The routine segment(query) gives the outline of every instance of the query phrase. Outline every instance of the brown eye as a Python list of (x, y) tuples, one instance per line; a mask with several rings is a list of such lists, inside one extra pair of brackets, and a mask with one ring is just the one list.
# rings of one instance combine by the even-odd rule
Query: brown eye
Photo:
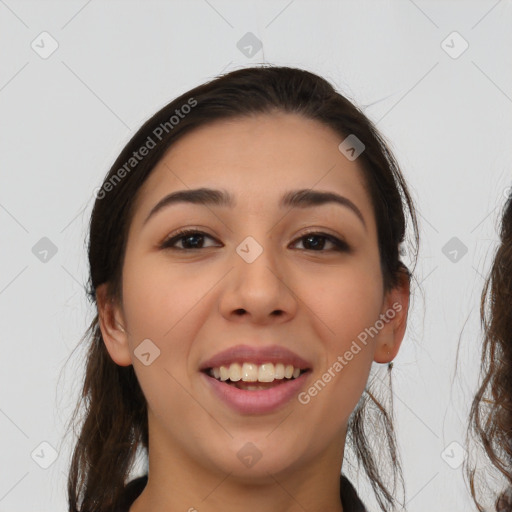
[(330, 243), (335, 247), (330, 250), (345, 252), (350, 252), (350, 248), (347, 243), (341, 240), (334, 236), (319, 232), (312, 232), (305, 235), (296, 240), (300, 241), (304, 240), (305, 250), (310, 250), (316, 252), (329, 252), (329, 250), (326, 251), (322, 249), (324, 249), (326, 242)]
[[(205, 238), (213, 239), (212, 237), (203, 232), (192, 229), (187, 230), (183, 230), (174, 235), (170, 238), (165, 240), (160, 246), (161, 249), (193, 250), (201, 249)], [(182, 241), (183, 247), (175, 247), (175, 243)]]
[[(326, 233), (318, 232), (312, 232), (304, 235), (297, 239), (295, 244), (299, 241), (304, 241), (304, 250), (315, 252), (328, 252), (332, 251), (347, 252), (351, 250), (348, 244), (342, 240)], [(184, 250), (196, 250), (206, 248), (202, 246), (206, 237), (211, 240), (215, 240), (211, 236), (201, 231), (192, 229), (186, 229), (179, 232), (164, 241), (160, 246), (161, 249)], [(333, 245), (331, 249), (324, 250), (326, 243)], [(182, 247), (175, 246), (177, 242), (182, 242)]]

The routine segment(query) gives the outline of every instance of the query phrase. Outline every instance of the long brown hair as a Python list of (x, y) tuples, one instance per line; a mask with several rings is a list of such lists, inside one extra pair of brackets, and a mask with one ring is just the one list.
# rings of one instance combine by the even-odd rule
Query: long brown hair
[[(481, 361), (481, 383), (472, 403), (468, 433), (476, 438), (485, 452), (493, 467), (505, 481), (508, 489), (496, 498), (494, 505), (496, 511), (512, 510), (512, 330), (512, 196), (508, 197), (501, 222), (500, 240), (490, 272), (484, 284), (480, 307), (481, 321), (484, 333)], [(479, 500), (479, 490), (476, 476), (477, 470), (475, 464), (467, 464), (466, 469), (472, 496), (475, 503), (480, 511), (485, 510)]]
[[(139, 190), (157, 163), (174, 142), (193, 130), (218, 120), (278, 112), (293, 113), (323, 123), (340, 136), (340, 142), (353, 133), (366, 147), (359, 160), (372, 203), (378, 231), (378, 240), (384, 286), (387, 291), (412, 275), (400, 260), (399, 245), (404, 242), (408, 223), (412, 223), (411, 259), (415, 260), (418, 244), (418, 229), (414, 206), (399, 168), (385, 141), (368, 118), (324, 79), (305, 70), (265, 65), (237, 70), (218, 77), (179, 96), (147, 120), (126, 145), (112, 166), (97, 194), (91, 218), (88, 251), (90, 274), (87, 293), (92, 303), (96, 305), (95, 289), (101, 284), (108, 283), (110, 297), (120, 301), (122, 294), (121, 279), (127, 236)], [(114, 364), (106, 349), (96, 315), (83, 338), (89, 344), (83, 388), (71, 421), (75, 420), (80, 409), (84, 409), (84, 417), (72, 458), (68, 481), (69, 512), (114, 511), (139, 448), (147, 455), (149, 441), (146, 403), (132, 366), (124, 367)], [(394, 506), (397, 481), (403, 486), (403, 478), (397, 452), (391, 411), (386, 410), (369, 388), (351, 417), (348, 436), (374, 490), (381, 509), (385, 511)], [(379, 461), (371, 448), (376, 437), (387, 440), (386, 445), (390, 460), (387, 473), (379, 450)], [(154, 145), (141, 160), (132, 161), (134, 151)], [(388, 474), (393, 475), (393, 489), (389, 489), (385, 479)]]

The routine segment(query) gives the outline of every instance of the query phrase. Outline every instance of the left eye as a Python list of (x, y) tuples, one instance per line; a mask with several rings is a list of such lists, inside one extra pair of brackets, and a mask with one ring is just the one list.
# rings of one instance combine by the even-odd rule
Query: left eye
[[(160, 247), (161, 249), (186, 250), (195, 250), (203, 248), (201, 242), (206, 238), (214, 240), (211, 236), (203, 232), (195, 230), (184, 230), (171, 237), (163, 242)], [(325, 245), (325, 241), (332, 244), (333, 248), (331, 250), (348, 252), (350, 249), (347, 243), (331, 235), (319, 232), (312, 232), (304, 235), (296, 239), (296, 241), (302, 241), (307, 247), (303, 250), (308, 250), (316, 252), (326, 252), (324, 249)], [(183, 247), (177, 247), (176, 242), (182, 242)]]
[[(307, 245), (311, 246), (318, 249), (319, 246), (322, 250), (325, 246), (325, 239), (335, 247), (330, 250), (341, 251), (349, 251), (349, 247), (347, 243), (331, 235), (324, 233), (308, 233), (297, 239), (298, 241), (303, 240), (307, 241)], [(324, 240), (321, 243), (315, 242), (315, 240), (322, 239)], [(317, 252), (326, 252), (324, 251), (314, 251)], [(308, 250), (307, 247), (305, 250)], [(315, 249), (308, 249), (313, 250)]]

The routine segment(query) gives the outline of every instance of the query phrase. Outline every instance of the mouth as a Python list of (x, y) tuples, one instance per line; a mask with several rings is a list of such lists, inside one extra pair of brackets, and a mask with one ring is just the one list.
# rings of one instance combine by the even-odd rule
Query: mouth
[(260, 414), (269, 413), (279, 409), (292, 400), (306, 384), (309, 376), (312, 372), (312, 364), (290, 350), (280, 345), (261, 346), (247, 345), (237, 345), (221, 352), (199, 365), (200, 372), (204, 377), (204, 381), (213, 399), (217, 399), (240, 414)]
[(246, 391), (258, 391), (265, 390), (286, 384), (299, 378), (305, 373), (309, 372), (311, 369), (305, 369), (297, 368), (290, 364), (286, 365), (282, 363), (266, 363), (259, 365), (252, 363), (244, 362), (242, 363), (232, 363), (228, 366), (223, 366), (204, 369), (202, 372), (219, 382)]
[[(213, 400), (217, 400), (240, 415), (257, 415), (268, 414), (278, 411), (298, 397), (300, 393), (306, 386), (312, 369), (294, 369), (290, 377), (276, 378), (269, 382), (262, 382), (258, 380), (232, 380), (229, 376), (223, 380), (220, 375), (221, 370), (225, 378), (227, 369), (210, 368), (200, 371)], [(216, 378), (217, 371), (219, 374)]]

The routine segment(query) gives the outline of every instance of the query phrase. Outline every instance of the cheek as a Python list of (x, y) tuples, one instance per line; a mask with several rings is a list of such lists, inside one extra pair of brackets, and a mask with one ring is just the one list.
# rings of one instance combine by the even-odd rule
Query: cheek
[[(190, 269), (176, 265), (151, 264), (148, 260), (143, 264), (135, 256), (126, 258), (123, 273), (123, 305), (128, 327), (129, 341), (134, 369), (152, 414), (164, 415), (166, 425), (173, 425), (175, 419), (167, 411), (191, 409), (190, 396), (183, 387), (189, 378), (187, 374), (187, 363), (191, 346), (190, 340), (194, 340), (200, 321), (189, 321), (197, 318), (197, 305), (214, 282), (208, 286), (203, 275), (202, 279)], [(147, 365), (139, 358), (141, 341), (151, 339), (152, 345), (145, 342), (153, 362)]]
[(366, 265), (354, 265), (322, 277), (315, 276), (315, 292), (312, 296), (311, 309), (315, 312), (317, 335), (323, 342), (325, 354), (321, 371), (324, 376), (321, 381), (334, 383), (328, 385), (337, 400), (348, 400), (354, 406), (365, 386), (374, 356), (375, 337), (373, 328), (378, 320), (380, 315), (383, 297), (382, 280), (380, 273), (374, 271), (373, 267)]
[(136, 261), (137, 255), (126, 259), (123, 274), (123, 303), (131, 334), (135, 336), (154, 337), (159, 340), (171, 340), (173, 333), (178, 332), (184, 328), (187, 322), (181, 322), (200, 302), (209, 289), (215, 284), (214, 276), (207, 276), (198, 272), (193, 265), (163, 263), (149, 259)]
[(346, 342), (348, 338), (354, 338), (362, 331), (374, 324), (378, 318), (382, 305), (383, 297), (382, 278), (379, 272), (375, 272), (373, 267), (361, 264), (348, 266), (337, 271), (314, 276), (308, 284), (311, 307), (324, 322), (332, 334), (331, 338), (340, 342)]
[(320, 450), (323, 442), (314, 434), (321, 424), (323, 437), (335, 438), (347, 424), (351, 415), (365, 390), (373, 360), (375, 339), (367, 335), (366, 329), (374, 325), (379, 316), (382, 299), (382, 291), (378, 280), (370, 272), (357, 271), (352, 268), (337, 274), (336, 279), (315, 280), (319, 289), (312, 308), (315, 312), (317, 336), (322, 341), (324, 356), (315, 376), (299, 399), (304, 406), (305, 421), (303, 427), (305, 437), (313, 436), (316, 449)]

